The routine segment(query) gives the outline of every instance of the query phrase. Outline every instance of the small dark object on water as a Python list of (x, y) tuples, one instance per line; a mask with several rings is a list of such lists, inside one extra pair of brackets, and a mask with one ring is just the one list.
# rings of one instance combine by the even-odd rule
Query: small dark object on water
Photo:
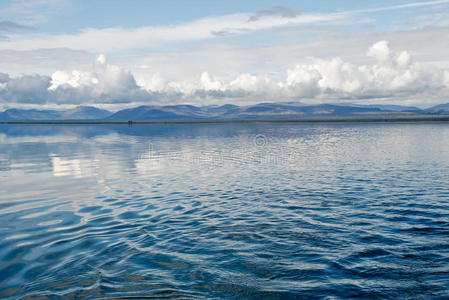
[(132, 123), (132, 121), (128, 121), (128, 125), (131, 126), (132, 126), (133, 121)]

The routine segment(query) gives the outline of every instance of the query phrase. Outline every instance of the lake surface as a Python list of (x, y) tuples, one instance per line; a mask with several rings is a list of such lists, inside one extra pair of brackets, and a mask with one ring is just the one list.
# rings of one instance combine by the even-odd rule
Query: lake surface
[(0, 125), (0, 297), (8, 299), (33, 298), (84, 298), (88, 299), (136, 297), (173, 298), (281, 299), (304, 298), (449, 298), (449, 123), (404, 124), (239, 124), (153, 125)]

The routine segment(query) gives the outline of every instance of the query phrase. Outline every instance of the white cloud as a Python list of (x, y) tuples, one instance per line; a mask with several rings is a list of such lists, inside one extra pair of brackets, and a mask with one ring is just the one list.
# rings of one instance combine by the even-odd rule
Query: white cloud
[(374, 8), (359, 10), (354, 11), (356, 14), (356, 12), (363, 13), (369, 13), (381, 11), (386, 11), (403, 9), (410, 8), (418, 7), (435, 6), (437, 5), (449, 3), (449, 0), (437, 0), (433, 1), (425, 1), (415, 2), (384, 7)]
[(15, 18), (19, 19), (21, 23), (28, 25), (33, 25), (41, 23), (48, 21), (51, 16), (55, 14), (63, 8), (68, 6), (68, 0), (17, 0), (15, 1), (5, 2), (5, 5), (0, 5), (1, 10), (0, 17), (6, 17), (15, 16)]
[[(157, 72), (150, 75), (146, 74), (142, 74), (141, 76), (135, 76), (137, 85), (148, 91), (153, 92), (163, 92), (165, 89), (167, 85), (166, 81), (159, 72)], [(147, 67), (144, 68), (147, 69)]]
[(83, 51), (75, 51), (67, 49), (39, 49), (41, 50), (28, 51), (0, 50), (0, 58), (2, 71), (7, 72), (15, 76), (25, 73), (30, 74), (34, 73), (45, 74), (52, 74), (56, 69), (70, 70), (76, 67), (84, 70), (88, 68), (92, 65), (92, 58), (96, 56)]
[(203, 90), (208, 91), (214, 90), (219, 91), (217, 90), (222, 90), (222, 85), (219, 81), (212, 79), (208, 72), (204, 72), (201, 74), (200, 81), (200, 86)]
[(399, 68), (405, 68), (409, 66), (411, 62), (411, 58), (410, 54), (406, 51), (401, 51), (396, 57), (396, 62)]
[(57, 93), (63, 91), (77, 91), (77, 94), (82, 94), (88, 97), (89, 101), (113, 101), (119, 101), (127, 102), (132, 101), (130, 97), (136, 97), (139, 99), (146, 94), (137, 84), (132, 74), (128, 71), (113, 65), (107, 64), (106, 57), (102, 54), (97, 57), (92, 72), (84, 72), (75, 70), (70, 73), (63, 71), (57, 71), (52, 74), (51, 79), (51, 84), (48, 90)]
[(444, 71), (444, 83), (447, 88), (449, 88), (449, 70), (445, 70), (447, 71)]
[(328, 60), (316, 59), (313, 64), (300, 65), (288, 70), (287, 86), (300, 88), (299, 92), (322, 97), (358, 98), (373, 97), (380, 97), (388, 94), (390, 98), (409, 96), (413, 97), (420, 96), (424, 93), (433, 94), (432, 89), (438, 89), (442, 86), (441, 71), (437, 69), (427, 70), (418, 64), (411, 64), (410, 55), (405, 51), (398, 53), (390, 50), (387, 42), (383, 41), (374, 44), (366, 54), (376, 58), (376, 64), (370, 65), (356, 65), (346, 62), (339, 58)]
[[(389, 40), (393, 48), (406, 49), (414, 59), (421, 62), (442, 65), (449, 65), (449, 39), (440, 38), (449, 34), (449, 27), (423, 27), (413, 20), (418, 28), (407, 27), (407, 31), (388, 30), (388, 24), (373, 30), (347, 31), (342, 32), (335, 28), (330, 33), (329, 26), (298, 26), (289, 22), (297, 15), (293, 12), (272, 9), (259, 13), (262, 17), (257, 17), (260, 24), (268, 24), (271, 17), (286, 23), (277, 29), (258, 33), (235, 26), (228, 28), (222, 24), (221, 29), (213, 32), (207, 20), (218, 23), (217, 19), (225, 19), (230, 16), (219, 16), (215, 18), (206, 18), (190, 22), (161, 26), (135, 28), (116, 28), (119, 35), (89, 38), (84, 45), (83, 38), (77, 38), (82, 32), (66, 35), (42, 35), (35, 31), (16, 36), (23, 41), (23, 49), (32, 49), (43, 47), (64, 46), (59, 48), (19, 51), (11, 41), (3, 43), (4, 47), (12, 50), (0, 50), (0, 60), (2, 64), (2, 71), (14, 76), (24, 73), (36, 73), (50, 75), (56, 70), (63, 70), (69, 73), (74, 69), (84, 72), (90, 71), (92, 60), (98, 53), (106, 53), (114, 63), (132, 71), (139, 85), (149, 84), (149, 77), (159, 72), (159, 79), (155, 75), (153, 87), (145, 89), (159, 92), (166, 83), (157, 83), (160, 78), (170, 81), (197, 78), (205, 71), (223, 81), (233, 80), (241, 73), (249, 73), (260, 77), (277, 72), (279, 79), (286, 69), (295, 67), (292, 63), (303, 64), (310, 55), (324, 59), (340, 57), (345, 61), (360, 64), (372, 63), (375, 58), (366, 59), (366, 50), (375, 40)], [(176, 42), (167, 47), (164, 41), (177, 41), (183, 37), (188, 38), (196, 30), (194, 25), (201, 20), (205, 22), (201, 29), (208, 37), (198, 37), (195, 43)], [(166, 40), (146, 40), (143, 28), (147, 28), (150, 35), (150, 29), (165, 29), (169, 31)], [(363, 16), (355, 11), (344, 13), (331, 22), (352, 22)], [(252, 36), (211, 39), (226, 34), (243, 34), (254, 32)], [(240, 20), (259, 14), (238, 14)], [(260, 43), (260, 36), (269, 35)], [(176, 33), (179, 28), (184, 28), (188, 34), (183, 31)], [(253, 37), (257, 38), (256, 43), (252, 45)], [(118, 54), (115, 50), (126, 49)], [(82, 50), (72, 50), (72, 46)], [(431, 5), (426, 2), (418, 5)], [(427, 12), (436, 12), (433, 8)], [(101, 44), (97, 50), (95, 44)], [(224, 68), (227, 75), (222, 75)], [(350, 19), (345, 19), (348, 13)], [(172, 40), (172, 34), (177, 39)], [(91, 42), (95, 47), (89, 47)], [(63, 38), (58, 41), (57, 36)], [(244, 44), (240, 44), (244, 38)], [(139, 45), (136, 49), (133, 45)], [(139, 68), (144, 66), (148, 69)]]
[[(320, 13), (298, 14), (288, 7), (275, 7), (256, 13), (240, 13), (202, 18), (184, 23), (156, 26), (148, 26), (133, 28), (115, 27), (101, 28), (83, 28), (79, 32), (71, 34), (17, 34), (11, 33), (6, 36), (7, 40), (0, 40), (0, 50), (28, 51), (37, 49), (66, 48), (73, 50), (90, 51), (100, 53), (136, 49), (151, 48), (154, 43), (201, 40), (214, 38), (232, 34), (242, 34), (275, 28), (346, 21), (355, 17), (360, 21), (361, 15), (381, 11), (387, 11), (417, 7), (434, 6), (449, 3), (449, 0), (440, 0), (436, 1), (429, 1), (415, 2), (398, 5), (357, 10), (326, 13)], [(47, 17), (69, 4), (64, 0), (40, 0), (36, 1), (18, 1), (3, 9), (5, 16), (13, 14), (23, 15), (22, 22), (28, 24), (43, 22)]]
[(269, 83), (269, 79), (262, 80), (256, 76), (251, 74), (245, 73), (240, 75), (229, 83), (229, 89), (238, 90), (244, 90), (252, 92), (255, 92), (259, 90), (265, 85)]
[(281, 83), (281, 87), (285, 86), (290, 89), (291, 93), (289, 94), (294, 97), (294, 96), (312, 98), (319, 94), (320, 91), (318, 85), (319, 81), (322, 79), (322, 75), (317, 68), (317, 65), (298, 65), (291, 69), (287, 70), (287, 76), (286, 85)]
[(241, 13), (214, 17), (208, 17), (189, 22), (165, 26), (155, 26), (141, 27), (132, 29), (119, 27), (113, 27), (102, 29), (86, 28), (75, 34), (44, 34), (30, 35), (8, 34), (9, 41), (0, 41), (0, 49), (12, 49), (22, 51), (46, 48), (68, 48), (74, 50), (87, 50), (97, 52), (115, 51), (143, 47), (147, 47), (155, 42), (172, 41), (185, 41), (207, 39), (230, 34), (238, 34), (284, 26), (303, 24), (310, 24), (334, 21), (345, 17), (345, 13), (313, 14), (303, 14), (288, 18), (281, 15), (272, 15), (260, 16), (255, 20), (249, 20), (255, 15), (251, 13)]
[(96, 62), (98, 65), (102, 65), (102, 66), (106, 65), (106, 56), (103, 54), (99, 54), (101, 55), (97, 56)]
[(70, 73), (63, 71), (57, 71), (52, 74), (51, 79), (51, 85), (48, 90), (55, 90), (59, 87), (65, 85), (65, 84), (70, 86), (76, 88), (82, 85), (93, 85), (99, 81), (95, 78), (91, 77), (90, 73), (82, 72), (75, 70)]
[(18, 77), (13, 78), (9, 78), (4, 82), (0, 91), (0, 101), (8, 103), (13, 103), (17, 102), (24, 103), (44, 103), (47, 99), (47, 90), (49, 86), (49, 78), (46, 76), (42, 76), (35, 74), (33, 75), (26, 75)]
[(367, 53), (367, 56), (370, 57), (374, 58), (381, 64), (385, 64), (390, 62), (390, 51), (389, 46), (387, 41), (379, 41), (370, 47)]
[(11, 77), (7, 74), (0, 74), (0, 101), (4, 103), (112, 104), (135, 103), (155, 103), (160, 104), (191, 103), (195, 104), (226, 103), (246, 104), (250, 102), (295, 100), (299, 101), (315, 99), (328, 102), (342, 101), (349, 99), (357, 101), (364, 99), (387, 99), (391, 101), (416, 101), (420, 103), (441, 101), (445, 97), (449, 97), (449, 73), (447, 69), (415, 62), (407, 51), (396, 51), (391, 49), (387, 41), (379, 41), (370, 46), (365, 55), (375, 59), (371, 64), (359, 64), (346, 61), (339, 57), (329, 59), (309, 58), (308, 62), (303, 62), (286, 69), (283, 78), (265, 73), (256, 74), (242, 73), (232, 76), (212, 73), (205, 71), (190, 79), (179, 80), (167, 77), (145, 66), (145, 72), (140, 73), (137, 80), (130, 71), (109, 63), (104, 55), (99, 55), (89, 71), (74, 70), (70, 72), (60, 70), (55, 72), (51, 76), (29, 75)]

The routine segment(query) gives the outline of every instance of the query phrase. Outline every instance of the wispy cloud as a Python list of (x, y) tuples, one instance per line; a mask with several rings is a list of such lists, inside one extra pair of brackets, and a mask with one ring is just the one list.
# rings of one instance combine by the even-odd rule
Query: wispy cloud
[[(281, 27), (286, 27), (334, 22), (348, 20), (355, 15), (371, 13), (381, 11), (404, 9), (416, 7), (433, 6), (449, 3), (449, 0), (440, 0), (436, 1), (427, 1), (415, 2), (398, 5), (366, 9), (328, 13), (306, 14), (299, 14), (291, 8), (279, 6), (274, 7), (254, 13), (242, 13), (226, 15), (215, 17), (206, 17), (189, 22), (160, 26), (150, 26), (134, 28), (112, 27), (102, 29), (92, 28), (85, 28), (74, 34), (36, 34), (32, 35), (8, 34), (9, 40), (0, 41), (0, 49), (29, 50), (47, 48), (66, 48), (80, 50), (87, 50), (95, 52), (107, 52), (150, 47), (156, 43), (165, 42), (191, 41), (215, 38), (230, 35), (245, 34), (258, 31)], [(42, 0), (38, 1), (19, 1), (11, 8), (20, 11), (27, 16), (43, 7), (58, 7), (64, 4), (64, 0)]]
[(51, 15), (55, 14), (55, 13), (68, 5), (68, 0), (19, 0), (8, 3), (7, 5), (0, 5), (1, 10), (0, 17), (2, 14), (4, 18), (14, 15), (16, 19), (21, 21), (19, 22), (28, 25), (34, 25), (42, 23), (48, 21)]
[(427, 1), (415, 2), (397, 5), (381, 7), (377, 8), (372, 8), (352, 11), (352, 13), (366, 13), (383, 11), (396, 10), (411, 8), (419, 7), (434, 6), (449, 3), (449, 0), (437, 0), (435, 1)]
[(330, 14), (305, 14), (296, 16), (292, 18), (287, 18), (280, 16), (268, 16), (252, 21), (248, 21), (254, 14), (235, 14), (218, 17), (209, 17), (190, 22), (175, 25), (165, 26), (157, 26), (143, 27), (132, 29), (117, 27), (102, 29), (89, 28), (83, 29), (79, 34), (59, 34), (55, 35), (47, 34), (41, 34), (32, 36), (10, 35), (11, 42), (0, 42), (0, 49), (29, 50), (43, 48), (65, 48), (85, 50), (85, 49), (97, 52), (101, 52), (113, 50), (119, 50), (142, 47), (147, 47), (158, 41), (187, 41), (205, 39), (216, 37), (217, 33), (238, 34), (290, 25), (309, 24), (334, 21), (343, 18), (344, 14), (340, 13)]
[(6, 20), (8, 21), (0, 21), (0, 41), (8, 41), (10, 40), (8, 36), (2, 34), (8, 34), (8, 33), (20, 31), (25, 30), (33, 29), (33, 27), (20, 24), (15, 22), (10, 21)]
[(33, 29), (33, 27), (31, 26), (24, 25), (11, 21), (5, 20), (7, 21), (0, 21), (0, 32), (12, 32), (16, 31)]
[(264, 10), (260, 11), (252, 16), (250, 17), (249, 21), (256, 21), (260, 19), (261, 18), (268, 16), (280, 16), (286, 18), (293, 18), (297, 16), (298, 15), (294, 9), (287, 7), (280, 6), (276, 6), (269, 9)]

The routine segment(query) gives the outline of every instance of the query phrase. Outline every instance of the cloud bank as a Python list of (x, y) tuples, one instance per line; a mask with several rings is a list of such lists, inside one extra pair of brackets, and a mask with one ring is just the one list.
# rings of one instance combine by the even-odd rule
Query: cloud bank
[(69, 72), (60, 70), (48, 76), (34, 74), (14, 77), (0, 72), (0, 103), (4, 106), (14, 106), (14, 104), (86, 104), (90, 105), (109, 104), (164, 104), (191, 103), (201, 105), (224, 103), (246, 103), (268, 101), (314, 101), (331, 102), (346, 101), (359, 102), (368, 99), (396, 101), (418, 101), (431, 105), (433, 100), (439, 102), (449, 96), (449, 70), (415, 62), (409, 52), (392, 50), (386, 40), (374, 43), (364, 54), (371, 60), (371, 64), (357, 64), (345, 61), (338, 57), (330, 59), (310, 58), (308, 62), (299, 64), (285, 70), (284, 77), (280, 80), (267, 74), (257, 74), (242, 73), (230, 79), (224, 74), (211, 74), (206, 71), (189, 80), (172, 80), (157, 72), (152, 73), (149, 68), (144, 75), (140, 75), (138, 81), (130, 71), (108, 63), (105, 55), (99, 55), (89, 71), (74, 70)]

